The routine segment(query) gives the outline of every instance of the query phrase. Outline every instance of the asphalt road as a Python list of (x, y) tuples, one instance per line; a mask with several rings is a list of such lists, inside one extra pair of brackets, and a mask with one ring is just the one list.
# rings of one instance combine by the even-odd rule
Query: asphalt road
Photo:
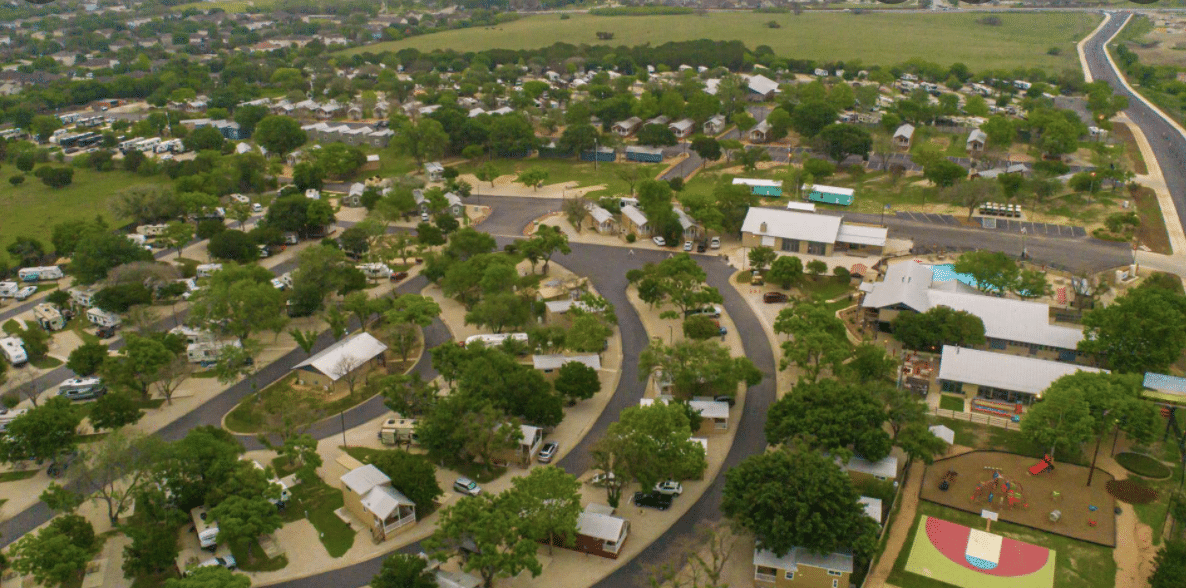
[(1129, 97), (1129, 106), (1125, 112), (1134, 123), (1139, 126), (1152, 148), (1174, 202), (1180, 220), (1186, 225), (1186, 174), (1182, 173), (1186, 166), (1186, 139), (1177, 130), (1125, 88), (1105, 57), (1105, 43), (1121, 28), (1130, 12), (1114, 13), (1110, 22), (1106, 25), (1083, 46), (1088, 67), (1095, 80), (1106, 81), (1118, 93)]

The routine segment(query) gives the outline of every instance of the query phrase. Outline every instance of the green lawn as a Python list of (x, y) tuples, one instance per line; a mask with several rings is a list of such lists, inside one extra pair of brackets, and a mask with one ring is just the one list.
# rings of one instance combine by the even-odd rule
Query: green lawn
[(335, 514), (335, 510), (343, 507), (344, 503), (341, 490), (331, 487), (319, 478), (308, 481), (303, 481), (292, 488), (292, 497), (282, 515), (286, 523), (307, 518), (319, 533), (323, 544), (329, 554), (335, 558), (341, 557), (352, 547), (356, 532)]
[(49, 356), (47, 356), (40, 359), (30, 361), (30, 364), (40, 369), (52, 369), (62, 365), (62, 361), (56, 358)]
[(1124, 468), (1135, 474), (1149, 478), (1160, 479), (1168, 478), (1171, 473), (1171, 469), (1154, 458), (1143, 454), (1127, 452), (1118, 454), (1115, 457), (1116, 461)]
[[(1042, 532), (1002, 521), (993, 523), (991, 531), (996, 534), (1056, 550), (1056, 564), (1054, 588), (1110, 588), (1115, 585), (1116, 567), (1110, 548)], [(978, 515), (955, 510), (920, 500), (917, 514), (903, 548), (895, 562), (887, 582), (902, 588), (947, 588), (952, 585), (905, 571), (921, 515), (928, 515), (971, 527), (975, 529), (984, 529), (985, 523)]]
[(263, 9), (267, 9), (275, 4), (277, 0), (210, 0), (202, 2), (194, 2), (173, 6), (172, 10), (180, 12), (190, 8), (193, 8), (203, 12), (212, 8), (220, 8), (228, 13), (242, 13), (253, 7)]
[[(544, 185), (565, 182), (576, 182), (581, 186), (605, 185), (605, 189), (588, 193), (593, 196), (621, 196), (628, 195), (630, 187), (628, 182), (618, 177), (619, 172), (627, 168), (637, 168), (639, 180), (654, 178), (670, 164), (646, 164), (619, 162), (594, 164), (576, 159), (540, 159), (496, 159), (491, 162), (499, 171), (500, 175), (514, 175), (531, 168), (539, 168), (549, 173)], [(465, 163), (457, 166), (459, 173), (472, 173), (487, 162), (483, 160)], [(480, 182), (474, 186), (474, 193), (480, 194), (484, 188), (490, 188), (489, 182)]]
[[(934, 423), (947, 426), (955, 431), (955, 444), (962, 445), (978, 449), (1002, 451), (1029, 456), (1039, 459), (1049, 451), (1049, 447), (1044, 447), (1026, 439), (1019, 430), (972, 423), (964, 420), (935, 417)], [(1055, 454), (1056, 462), (1065, 462), (1088, 467), (1091, 457), (1090, 453), (1074, 452), (1063, 450)], [(1089, 449), (1095, 446), (1091, 443)]]
[(145, 177), (122, 171), (98, 172), (93, 170), (75, 168), (73, 182), (70, 186), (59, 189), (49, 189), (31, 174), (26, 174), (26, 182), (14, 188), (6, 178), (15, 173), (15, 168), (5, 167), (0, 174), (5, 180), (0, 182), (0, 208), (5, 212), (2, 225), (6, 238), (10, 239), (15, 236), (32, 236), (49, 245), (52, 226), (62, 221), (76, 219), (92, 219), (101, 214), (111, 226), (122, 224), (126, 219), (114, 218), (110, 204), (111, 198), (116, 192), (134, 185), (168, 185), (168, 179), (164, 176)]
[(255, 572), (274, 571), (282, 569), (288, 565), (288, 559), (285, 553), (269, 560), (258, 542), (253, 540), (245, 548), (239, 544), (231, 547), (232, 554), (235, 558), (238, 568), (244, 571)]
[(807, 275), (797, 287), (801, 291), (808, 297), (829, 301), (842, 296), (853, 289), (850, 279), (831, 276), (815, 276)]
[(957, 396), (943, 395), (940, 397), (939, 408), (960, 412), (964, 411), (965, 403), (965, 399)]
[(20, 323), (15, 319), (9, 319), (0, 327), (6, 334), (10, 335), (14, 335), (20, 332), (21, 328)]
[[(263, 407), (267, 404), (267, 400), (274, 395), (289, 396), (297, 393), (291, 386), (296, 376), (290, 376), (262, 390), (258, 396), (250, 395), (243, 399), (225, 418), (225, 427), (234, 432), (248, 434), (266, 432), (269, 418)], [(351, 408), (365, 401), (375, 394), (359, 381), (354, 393), (347, 395), (332, 402), (321, 402), (316, 410), (300, 412), (290, 418), (294, 419), (290, 426), (297, 427), (308, 425), (321, 419)]]
[(36, 476), (39, 471), (38, 469), (29, 469), (29, 470), (5, 472), (6, 473), (0, 473), (0, 483), (24, 480)]
[[(1051, 73), (1079, 69), (1075, 43), (1096, 27), (1101, 16), (1083, 13), (1048, 13), (1000, 14), (1001, 26), (986, 26), (975, 22), (982, 14), (851, 14), (843, 13), (767, 14), (739, 12), (702, 16), (690, 15), (623, 17), (609, 17), (574, 14), (565, 21), (554, 15), (533, 16), (495, 26), (453, 30), (345, 50), (345, 54), (390, 51), (413, 47), (425, 52), (440, 49), (475, 51), (498, 48), (518, 50), (546, 47), (556, 43), (627, 46), (705, 39), (743, 41), (750, 49), (766, 44), (779, 56), (822, 61), (859, 60), (867, 64), (895, 65), (917, 57), (943, 63), (963, 62), (974, 71), (989, 69), (1039, 68)], [(613, 32), (613, 40), (599, 41), (595, 32)], [(1061, 49), (1057, 57), (1046, 54), (1052, 46)], [(772, 21), (780, 24), (776, 33), (765, 24)]]

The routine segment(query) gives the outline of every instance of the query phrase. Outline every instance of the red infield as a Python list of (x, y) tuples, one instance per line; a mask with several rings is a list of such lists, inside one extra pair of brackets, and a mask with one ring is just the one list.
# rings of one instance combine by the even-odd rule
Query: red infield
[(1047, 566), (1051, 553), (1048, 549), (981, 531), (975, 531), (965, 526), (928, 516), (925, 527), (926, 534), (932, 545), (949, 560), (967, 569), (984, 574), (1003, 577), (1029, 576)]

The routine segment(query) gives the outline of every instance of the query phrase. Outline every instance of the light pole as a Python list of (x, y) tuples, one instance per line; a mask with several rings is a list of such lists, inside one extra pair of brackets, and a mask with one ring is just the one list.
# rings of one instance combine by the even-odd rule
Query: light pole
[(891, 204), (887, 203), (883, 207), (881, 214), (881, 220), (880, 224), (884, 226), (884, 221), (886, 212), (891, 209)]
[(344, 410), (340, 412), (340, 418), (343, 440), (343, 447), (348, 447), (346, 436), (346, 431), (344, 419)]
[(1025, 243), (1027, 234), (1027, 230), (1025, 226), (1021, 227), (1022, 242), (1021, 259), (1027, 259), (1026, 245)]

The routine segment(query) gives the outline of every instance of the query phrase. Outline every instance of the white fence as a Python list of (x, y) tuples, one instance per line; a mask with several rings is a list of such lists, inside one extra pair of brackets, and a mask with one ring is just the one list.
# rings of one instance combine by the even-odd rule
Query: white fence
[(1020, 430), (1020, 423), (1016, 423), (1009, 419), (991, 416), (986, 414), (972, 412), (956, 411), (939, 408), (934, 408), (929, 412), (935, 416), (978, 424), (987, 425), (1004, 428), (1010, 430)]

